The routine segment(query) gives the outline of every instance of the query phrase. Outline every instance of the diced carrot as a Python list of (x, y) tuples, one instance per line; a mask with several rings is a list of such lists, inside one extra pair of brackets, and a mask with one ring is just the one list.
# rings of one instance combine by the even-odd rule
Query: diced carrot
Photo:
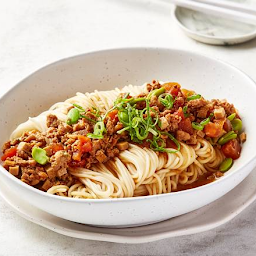
[(2, 161), (4, 161), (8, 158), (15, 156), (17, 152), (17, 148), (15, 147), (7, 149), (6, 149), (4, 154), (1, 158)]
[(82, 154), (83, 153), (88, 152), (92, 150), (92, 144), (91, 139), (87, 137), (82, 135), (78, 135), (79, 142), (79, 146), (78, 147)]
[(111, 120), (113, 120), (119, 117), (117, 117), (118, 111), (119, 110), (115, 109), (114, 110), (108, 113), (108, 118), (109, 116)]
[(58, 151), (62, 150), (65, 148), (60, 144), (54, 144), (50, 146), (52, 150), (52, 151), (54, 154)]

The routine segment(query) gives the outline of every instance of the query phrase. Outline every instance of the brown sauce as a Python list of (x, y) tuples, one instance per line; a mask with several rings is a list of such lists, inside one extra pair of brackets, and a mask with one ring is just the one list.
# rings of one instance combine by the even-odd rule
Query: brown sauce
[[(177, 189), (176, 191), (180, 191), (194, 188), (208, 184), (216, 180), (216, 175), (213, 173), (207, 172), (209, 173), (206, 173), (199, 177), (196, 181), (191, 184), (184, 185), (180, 184), (178, 184)], [(219, 177), (219, 174), (218, 175)]]

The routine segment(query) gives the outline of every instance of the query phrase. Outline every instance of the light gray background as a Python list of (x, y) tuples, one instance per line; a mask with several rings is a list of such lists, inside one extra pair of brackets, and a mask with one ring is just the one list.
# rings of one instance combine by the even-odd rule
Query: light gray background
[[(210, 46), (195, 42), (185, 36), (171, 18), (171, 5), (158, 1), (135, 0), (46, 0), (6, 1), (2, 0), (0, 4), (0, 96), (20, 80), (32, 72), (45, 65), (62, 58), (94, 50), (109, 48), (131, 46), (157, 46), (187, 49), (219, 58), (236, 66), (244, 71), (256, 80), (256, 39), (245, 44), (231, 47), (224, 47)], [(63, 255), (201, 255), (244, 255), (256, 255), (256, 202), (232, 221), (216, 229), (200, 234), (168, 239), (152, 243), (136, 245), (123, 245), (111, 243), (89, 241), (70, 238), (54, 233), (27, 221), (18, 216), (7, 207), (0, 198), (0, 255)]]

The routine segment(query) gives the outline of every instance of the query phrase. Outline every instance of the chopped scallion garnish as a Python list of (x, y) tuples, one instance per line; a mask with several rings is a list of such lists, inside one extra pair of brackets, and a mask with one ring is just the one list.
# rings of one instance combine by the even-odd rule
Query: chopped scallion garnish
[(187, 97), (188, 102), (189, 101), (199, 99), (201, 98), (201, 95), (199, 94), (195, 94), (197, 95), (192, 95)]
[(196, 122), (192, 122), (192, 127), (196, 130), (203, 130), (204, 128), (205, 127), (201, 124)]
[(211, 113), (208, 118), (207, 118), (203, 120), (199, 123), (196, 122), (192, 122), (192, 127), (197, 130), (203, 130), (205, 125), (207, 125), (210, 121), (213, 115), (212, 113)]
[(88, 117), (84, 115), (81, 115), (80, 113), (80, 117), (83, 118), (84, 118), (89, 121), (95, 123), (97, 123), (97, 121)]
[(85, 112), (85, 109), (79, 105), (78, 104), (74, 104), (72, 105), (80, 111)]
[(170, 109), (172, 108), (175, 100), (173, 98), (171, 94), (168, 94), (164, 93), (160, 95), (159, 98), (160, 103), (165, 107), (165, 108)]
[(88, 132), (87, 137), (94, 139), (102, 139), (104, 137), (103, 134), (105, 132), (106, 132), (105, 126), (103, 121), (100, 121), (96, 123), (94, 127), (94, 131), (93, 133), (89, 133)]
[(186, 118), (190, 116), (189, 115), (191, 114), (187, 113), (188, 106), (186, 106), (188, 105), (184, 106), (182, 110), (183, 110), (183, 113)]
[(157, 97), (164, 93), (165, 92), (165, 88), (164, 87), (160, 87), (162, 88), (156, 89), (152, 91), (147, 95), (147, 99), (149, 99), (149, 101), (152, 97), (153, 96), (157, 96)]

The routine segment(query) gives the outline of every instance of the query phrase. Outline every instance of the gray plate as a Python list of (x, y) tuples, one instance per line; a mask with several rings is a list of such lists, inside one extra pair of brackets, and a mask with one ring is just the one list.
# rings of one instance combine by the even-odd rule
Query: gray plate
[[(242, 43), (250, 40), (256, 37), (256, 26), (242, 23), (210, 15), (180, 7), (176, 7), (173, 13), (173, 17), (182, 30), (190, 37), (194, 39), (203, 43), (218, 45), (232, 45)], [(238, 2), (244, 2), (248, 4), (252, 4), (256, 5), (256, 2), (242, 0)]]

